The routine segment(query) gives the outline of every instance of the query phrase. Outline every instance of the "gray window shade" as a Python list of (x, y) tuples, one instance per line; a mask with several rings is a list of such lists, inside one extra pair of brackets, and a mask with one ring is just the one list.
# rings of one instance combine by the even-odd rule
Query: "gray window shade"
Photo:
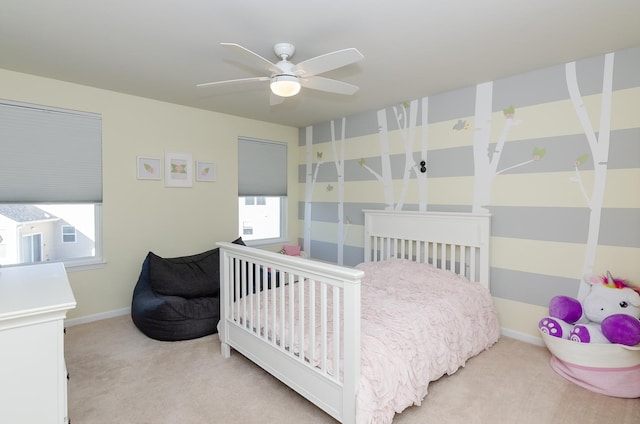
[(238, 140), (238, 196), (287, 196), (287, 145), (283, 143), (242, 138)]
[(99, 115), (11, 102), (0, 100), (0, 203), (42, 203), (53, 202), (76, 203), (102, 203), (102, 155), (101, 116)]

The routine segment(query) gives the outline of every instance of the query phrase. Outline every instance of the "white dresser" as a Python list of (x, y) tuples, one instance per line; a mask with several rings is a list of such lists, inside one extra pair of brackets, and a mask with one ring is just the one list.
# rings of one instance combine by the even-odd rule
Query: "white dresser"
[(67, 374), (64, 358), (64, 321), (67, 311), (75, 307), (76, 303), (62, 263), (48, 263), (21, 267), (0, 268), (0, 421), (8, 423), (58, 424), (67, 423)]

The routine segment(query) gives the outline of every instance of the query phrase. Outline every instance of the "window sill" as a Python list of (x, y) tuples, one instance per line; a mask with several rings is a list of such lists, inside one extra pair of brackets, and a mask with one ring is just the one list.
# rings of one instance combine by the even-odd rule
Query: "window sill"
[(254, 247), (262, 247), (275, 246), (288, 243), (288, 240), (284, 238), (279, 238), (275, 239), (270, 239), (256, 240), (244, 241), (244, 242), (247, 246)]
[(86, 259), (88, 260), (66, 261), (47, 261), (43, 262), (25, 263), (4, 265), (0, 266), (4, 268), (17, 267), (21, 267), (41, 264), (54, 263), (63, 263), (66, 271), (70, 272), (79, 271), (102, 268), (106, 265), (106, 262), (100, 259)]
[(95, 261), (78, 262), (70, 263), (65, 263), (65, 269), (69, 272), (82, 271), (103, 268), (106, 264), (106, 262), (102, 260), (97, 260)]

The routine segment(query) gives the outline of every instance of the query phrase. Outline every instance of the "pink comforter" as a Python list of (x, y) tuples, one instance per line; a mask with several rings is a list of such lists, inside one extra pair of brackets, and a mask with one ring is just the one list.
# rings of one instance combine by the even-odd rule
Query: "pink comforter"
[(434, 267), (405, 260), (394, 259), (385, 262), (365, 263), (356, 266), (365, 272), (361, 289), (362, 303), (361, 381), (357, 401), (357, 422), (364, 424), (391, 423), (395, 414), (412, 405), (419, 405), (427, 393), (428, 384), (446, 374), (452, 374), (470, 358), (493, 345), (500, 337), (499, 323), (488, 290), (448, 271), (440, 270)]

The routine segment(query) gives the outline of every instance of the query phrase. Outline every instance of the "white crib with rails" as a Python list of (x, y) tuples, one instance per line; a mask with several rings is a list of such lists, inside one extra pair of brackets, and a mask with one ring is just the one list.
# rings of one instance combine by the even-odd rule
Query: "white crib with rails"
[[(360, 269), (339, 266), (298, 257), (294, 257), (229, 243), (219, 243), (221, 256), (221, 318), (218, 328), (223, 356), (228, 357), (232, 348), (260, 366), (339, 421), (345, 423), (356, 423), (357, 399), (361, 377), (361, 283), (366, 274)], [(407, 259), (454, 272), (483, 287), (488, 296), (490, 218), (489, 214), (412, 212), (365, 211), (365, 262), (381, 262), (394, 258)], [(488, 346), (498, 339), (494, 334)]]

